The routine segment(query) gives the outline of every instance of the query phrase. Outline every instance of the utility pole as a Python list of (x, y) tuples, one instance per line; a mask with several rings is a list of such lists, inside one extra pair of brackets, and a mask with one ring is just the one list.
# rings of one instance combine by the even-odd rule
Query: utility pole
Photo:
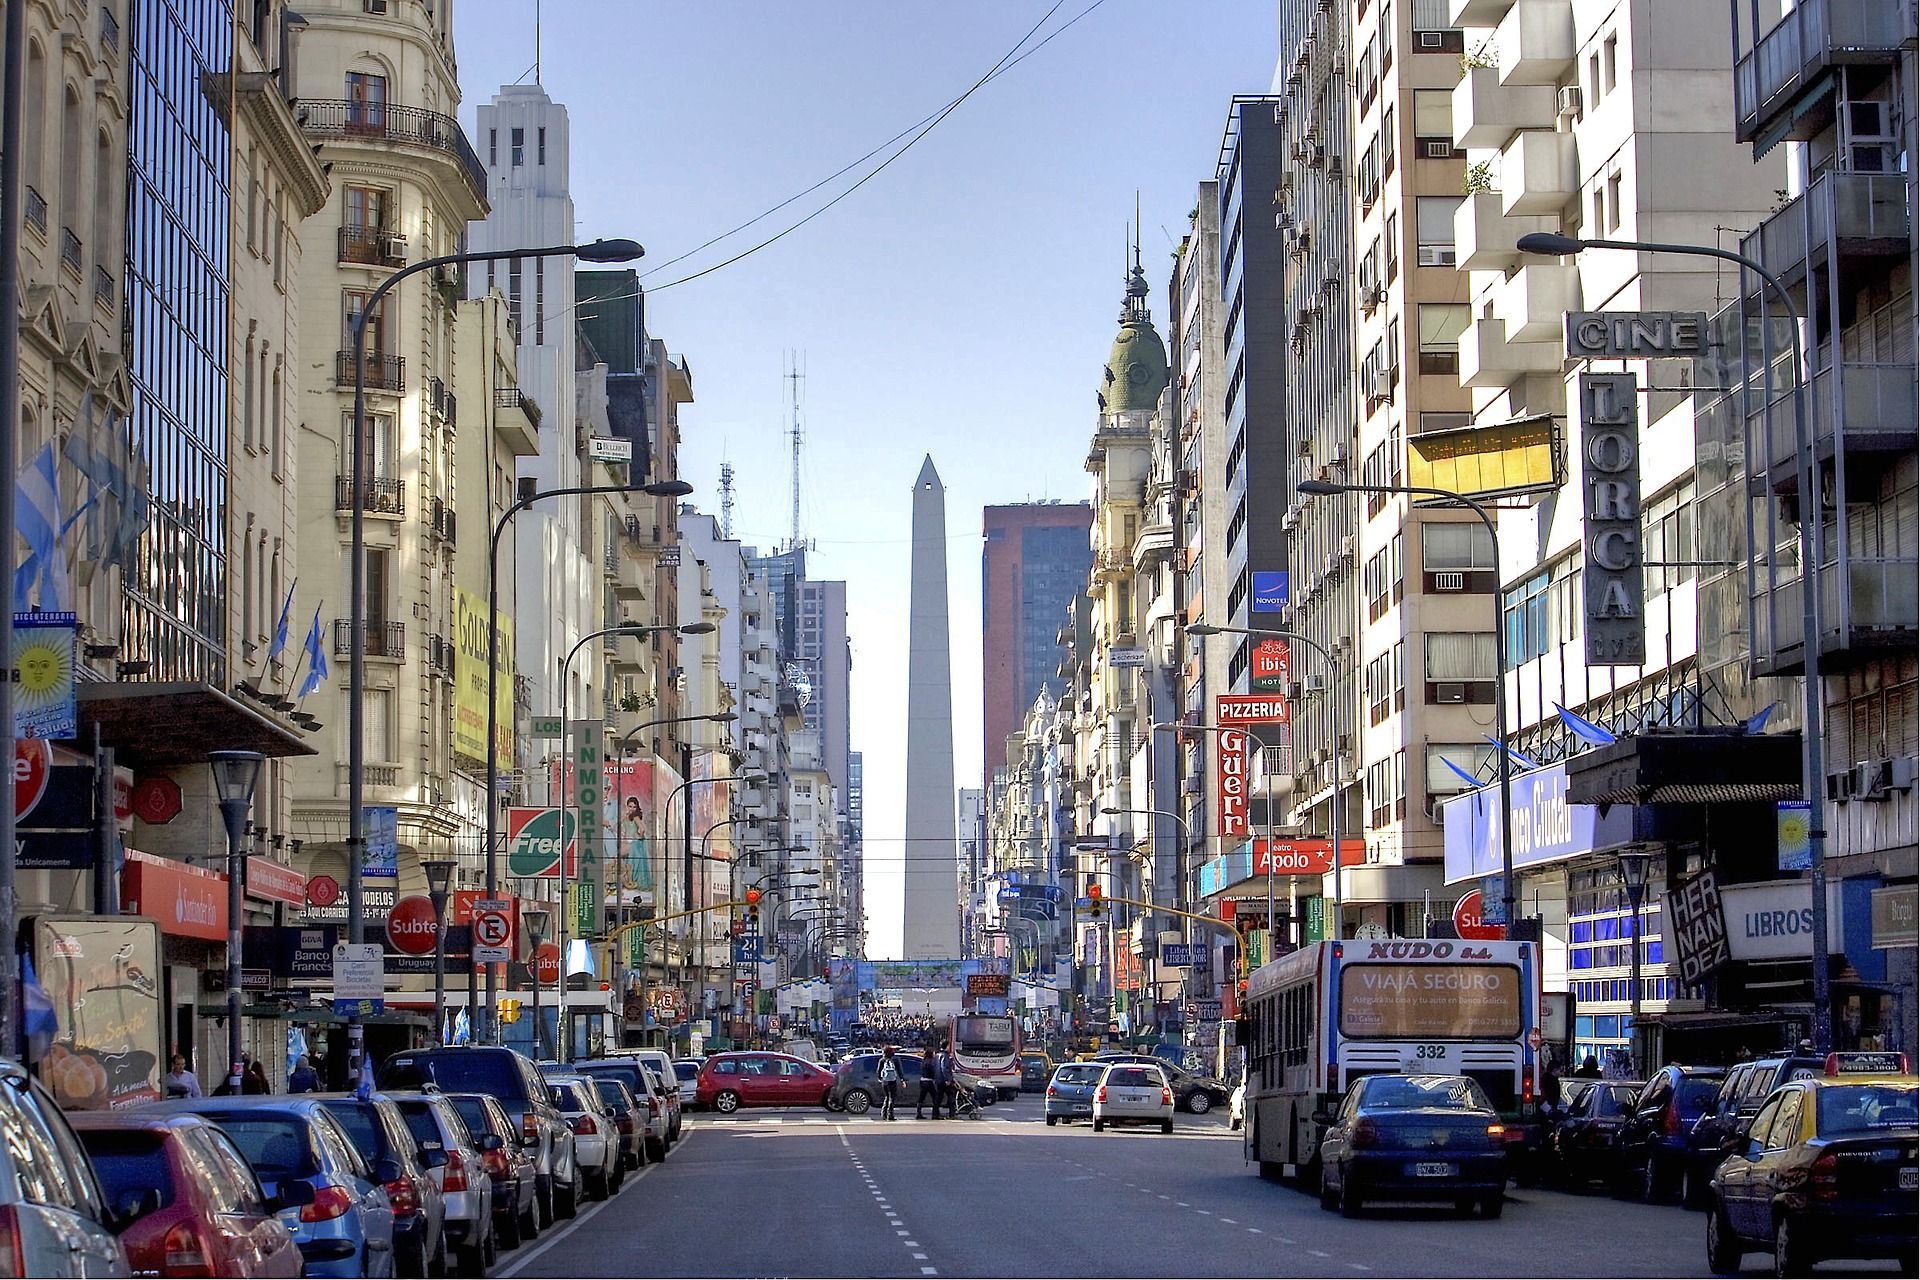
[(799, 352), (789, 353), (789, 367), (784, 377), (788, 381), (791, 410), (790, 440), (791, 458), (790, 496), (790, 531), (788, 550), (797, 550), (800, 546), (801, 508), (801, 476), (800, 472), (803, 435), (800, 411), (800, 385), (805, 376)]

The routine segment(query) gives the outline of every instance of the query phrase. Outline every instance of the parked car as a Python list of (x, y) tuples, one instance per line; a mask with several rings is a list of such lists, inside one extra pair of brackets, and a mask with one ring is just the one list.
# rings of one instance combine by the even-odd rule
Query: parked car
[(640, 1066), (648, 1067), (660, 1080), (669, 1082), (668, 1095), (661, 1099), (665, 1124), (664, 1135), (657, 1134), (649, 1153), (652, 1160), (664, 1160), (669, 1150), (679, 1139), (682, 1129), (682, 1108), (674, 1062), (663, 1050), (636, 1049), (617, 1056), (577, 1060), (572, 1065), (572, 1070), (599, 1078), (605, 1076), (621, 1079), (638, 1099), (656, 1095), (639, 1073)]
[[(881, 1103), (883, 1093), (877, 1074), (882, 1054), (862, 1051), (837, 1065), (825, 1102), (830, 1110), (842, 1110), (855, 1115), (864, 1114)], [(910, 1103), (917, 1092), (921, 1073), (921, 1058), (897, 1052), (894, 1059), (900, 1078), (899, 1099)]]
[(1383, 1074), (1365, 1077), (1351, 1084), (1337, 1111), (1315, 1113), (1314, 1121), (1327, 1126), (1321, 1145), (1320, 1207), (1355, 1217), (1368, 1199), (1451, 1201), (1463, 1215), (1479, 1205), (1487, 1218), (1501, 1216), (1507, 1172), (1503, 1122), (1477, 1082), (1465, 1076)]
[(431, 1169), (445, 1161), (444, 1152), (426, 1150), (413, 1136), (392, 1099), (381, 1094), (364, 1099), (351, 1094), (338, 1095), (316, 1095), (336, 1122), (344, 1129), (361, 1154), (371, 1162), (390, 1157), (400, 1166), (399, 1176), (385, 1187), (394, 1211), (394, 1253), (396, 1274), (409, 1277), (444, 1276), (447, 1259), (446, 1203)]
[(577, 1074), (554, 1074), (548, 1076), (548, 1085), (555, 1105), (567, 1119), (575, 1136), (576, 1159), (584, 1174), (586, 1193), (591, 1200), (605, 1200), (611, 1195), (624, 1175), (620, 1154), (620, 1138), (612, 1117), (604, 1109), (592, 1078)]
[[(234, 1142), (210, 1122), (194, 1115), (159, 1116), (124, 1110), (75, 1112), (69, 1116), (110, 1204), (139, 1205), (142, 1211), (121, 1231), (119, 1243), (135, 1273), (154, 1276), (300, 1277), (303, 1261), (290, 1229), (276, 1216), (279, 1209), (309, 1198), (312, 1189), (289, 1182), (281, 1189), (288, 1202), (268, 1196)], [(7, 1272), (8, 1260), (0, 1254), (0, 1272), (16, 1275), (63, 1274), (36, 1266)]]
[(518, 1127), (521, 1143), (536, 1154), (539, 1225), (544, 1229), (557, 1217), (570, 1219), (576, 1213), (583, 1182), (575, 1161), (571, 1128), (553, 1105), (544, 1081), (531, 1061), (514, 1050), (496, 1046), (465, 1046), (415, 1049), (391, 1055), (380, 1068), (377, 1081), (384, 1090), (406, 1090), (432, 1083), (444, 1092), (479, 1092), (498, 1099)]
[(1094, 1090), (1091, 1116), (1093, 1129), (1098, 1132), (1109, 1126), (1131, 1125), (1158, 1125), (1162, 1133), (1173, 1132), (1174, 1093), (1167, 1080), (1165, 1065), (1122, 1062), (1105, 1064)]
[(698, 1104), (728, 1115), (744, 1107), (823, 1106), (834, 1081), (833, 1074), (811, 1063), (789, 1055), (766, 1052), (730, 1052), (713, 1055), (704, 1063), (695, 1089)]
[(1217, 1105), (1225, 1105), (1230, 1101), (1232, 1090), (1225, 1082), (1191, 1072), (1164, 1057), (1157, 1055), (1113, 1052), (1099, 1054), (1092, 1060), (1103, 1063), (1131, 1063), (1157, 1066), (1163, 1071), (1174, 1094), (1177, 1108), (1193, 1114), (1205, 1114)]
[(1726, 1073), (1726, 1068), (1668, 1065), (1653, 1073), (1641, 1090), (1622, 1133), (1621, 1189), (1636, 1193), (1649, 1204), (1671, 1199), (1688, 1156), (1688, 1138), (1698, 1120), (1714, 1103)]
[(1680, 1176), (1679, 1196), (1684, 1207), (1699, 1209), (1706, 1207), (1710, 1179), (1717, 1166), (1740, 1145), (1743, 1130), (1775, 1089), (1791, 1080), (1820, 1077), (1826, 1060), (1808, 1055), (1775, 1055), (1739, 1064), (1728, 1071), (1711, 1105), (1704, 1111), (1689, 1133)]
[(622, 1169), (638, 1169), (646, 1163), (646, 1106), (638, 1101), (624, 1083), (618, 1080), (602, 1078), (589, 1078), (603, 1106), (613, 1120), (619, 1140), (619, 1161)]
[(676, 1086), (676, 1094), (683, 1113), (694, 1106), (701, 1060), (679, 1059), (673, 1062)]
[(148, 1206), (144, 1195), (110, 1199), (71, 1126), (50, 1093), (14, 1060), (0, 1058), (0, 1270), (12, 1275), (58, 1277), (131, 1275), (128, 1259), (118, 1235)]
[(1019, 1055), (1021, 1070), (1021, 1091), (1027, 1093), (1044, 1092), (1053, 1075), (1054, 1063), (1048, 1054), (1035, 1050), (1024, 1050)]
[(1229, 1125), (1231, 1130), (1238, 1131), (1243, 1129), (1245, 1121), (1245, 1099), (1246, 1087), (1243, 1080), (1240, 1084), (1236, 1085), (1230, 1097), (1229, 1106)]
[(447, 1094), (475, 1141), (494, 1190), (492, 1197), (496, 1236), (500, 1248), (511, 1249), (538, 1236), (537, 1162), (534, 1154), (520, 1142), (518, 1129), (498, 1101), (484, 1094)]
[[(155, 1104), (144, 1113), (201, 1115), (214, 1123), (232, 1139), (268, 1194), (281, 1199), (280, 1219), (291, 1229), (308, 1277), (391, 1277), (394, 1273), (394, 1209), (386, 1187), (399, 1179), (404, 1167), (390, 1156), (367, 1160), (319, 1098), (309, 1095), (283, 1098), (269, 1095), (170, 1100)], [(297, 1203), (305, 1197), (297, 1184), (307, 1184), (313, 1191), (311, 1202)]]
[(431, 1175), (444, 1199), (447, 1242), (458, 1254), (461, 1270), (480, 1275), (497, 1259), (491, 1176), (484, 1176), (479, 1145), (446, 1095), (435, 1088), (430, 1092), (397, 1092), (390, 1095), (414, 1139), (429, 1156), (439, 1153), (443, 1158), (431, 1167)]
[(1639, 1083), (1601, 1081), (1583, 1091), (1556, 1124), (1550, 1138), (1552, 1172), (1565, 1187), (1584, 1188), (1595, 1181), (1616, 1186), (1620, 1178), (1623, 1153), (1621, 1145), (1627, 1122), (1643, 1085)]
[(1043, 1106), (1046, 1125), (1051, 1126), (1060, 1122), (1070, 1122), (1076, 1119), (1092, 1120), (1094, 1093), (1106, 1068), (1098, 1063), (1067, 1062), (1056, 1067), (1045, 1091)]
[[(1774, 1090), (1748, 1125), (1737, 1150), (1718, 1167), (1711, 1180), (1707, 1232), (1707, 1264), (1717, 1275), (1737, 1274), (1745, 1252), (1772, 1249), (1777, 1276), (1803, 1276), (1814, 1263), (1833, 1258), (1896, 1258), (1906, 1276), (1920, 1272), (1920, 1162), (1920, 1077), (1906, 1074), (1905, 1056), (1898, 1054), (1832, 1055), (1826, 1060), (1828, 1075), (1791, 1081)], [(1886, 1074), (1855, 1067), (1892, 1067)]]

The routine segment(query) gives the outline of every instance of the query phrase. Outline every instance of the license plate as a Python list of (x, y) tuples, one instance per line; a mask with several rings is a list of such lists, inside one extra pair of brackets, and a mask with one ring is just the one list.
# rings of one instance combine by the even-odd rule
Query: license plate
[(1899, 1170), (1899, 1189), (1910, 1191), (1920, 1189), (1920, 1167), (1910, 1167)]
[(1448, 1162), (1419, 1162), (1410, 1166), (1412, 1175), (1416, 1177), (1452, 1177), (1458, 1174), (1457, 1166)]

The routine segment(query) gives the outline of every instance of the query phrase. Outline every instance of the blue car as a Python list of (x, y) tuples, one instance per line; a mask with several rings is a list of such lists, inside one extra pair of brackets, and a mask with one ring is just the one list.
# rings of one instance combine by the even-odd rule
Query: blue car
[(1045, 1090), (1044, 1101), (1045, 1122), (1049, 1126), (1078, 1119), (1092, 1120), (1094, 1095), (1107, 1064), (1103, 1062), (1066, 1062), (1057, 1067)]
[(246, 1096), (178, 1100), (156, 1104), (154, 1109), (203, 1115), (225, 1131), (249, 1162), (269, 1195), (279, 1194), (281, 1182), (306, 1183), (313, 1188), (312, 1203), (282, 1210), (279, 1216), (293, 1234), (307, 1277), (391, 1277), (394, 1273), (394, 1211), (384, 1184), (397, 1180), (403, 1172), (390, 1157), (368, 1162), (324, 1104), (317, 1099)]
[(1461, 1213), (1470, 1213), (1477, 1204), (1489, 1219), (1502, 1213), (1507, 1172), (1503, 1122), (1476, 1081), (1464, 1076), (1382, 1074), (1355, 1080), (1335, 1113), (1317, 1112), (1313, 1119), (1328, 1126), (1321, 1147), (1320, 1207), (1355, 1217), (1367, 1199), (1452, 1202)]

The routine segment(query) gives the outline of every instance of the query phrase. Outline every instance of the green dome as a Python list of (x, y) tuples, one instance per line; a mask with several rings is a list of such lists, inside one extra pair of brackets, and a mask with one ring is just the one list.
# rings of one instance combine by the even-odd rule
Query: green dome
[(1164, 343), (1152, 324), (1145, 302), (1149, 289), (1142, 271), (1137, 264), (1129, 277), (1119, 333), (1115, 337), (1103, 375), (1103, 383), (1098, 397), (1102, 413), (1118, 413), (1155, 410), (1169, 381), (1169, 363)]

